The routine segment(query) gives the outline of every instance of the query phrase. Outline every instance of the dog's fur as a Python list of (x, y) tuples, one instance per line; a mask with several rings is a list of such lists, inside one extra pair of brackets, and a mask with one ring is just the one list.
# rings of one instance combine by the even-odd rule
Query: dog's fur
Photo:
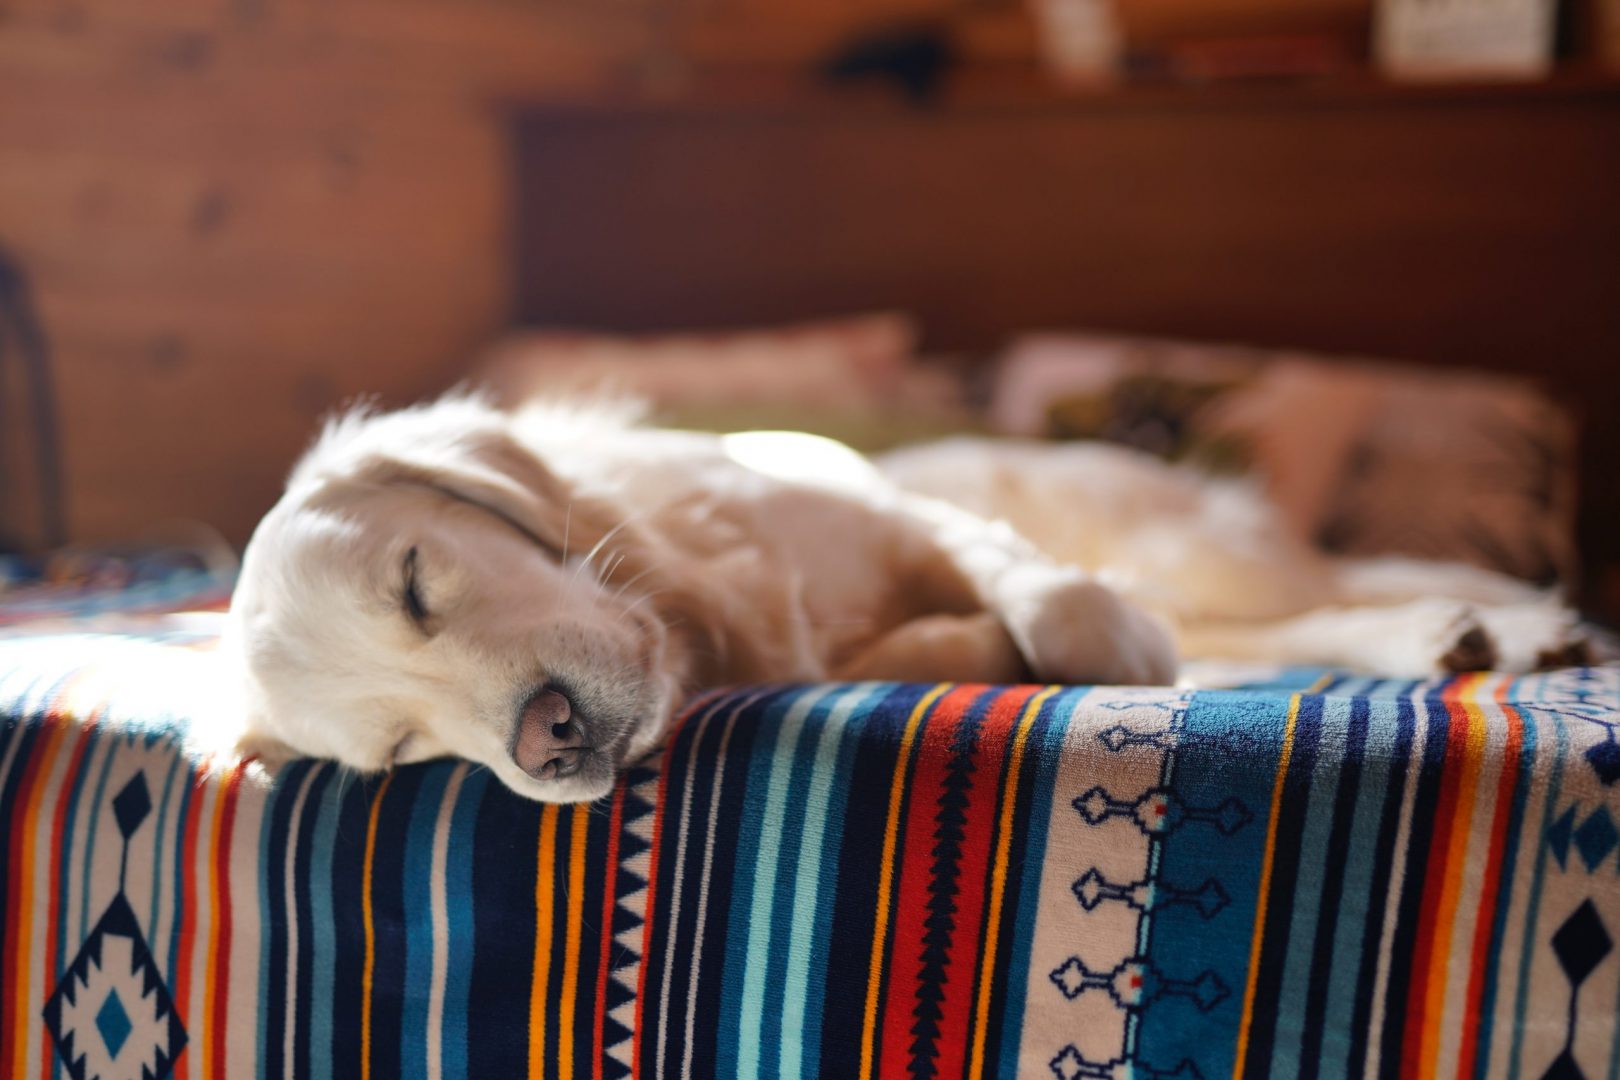
[[(656, 745), (681, 698), (699, 688), (739, 682), (872, 678), (1128, 683), (1161, 683), (1174, 678), (1175, 654), (1165, 626), (1080, 569), (1058, 565), (1007, 528), (933, 501), (903, 493), (839, 444), (806, 436), (719, 437), (644, 428), (608, 409), (540, 404), (508, 416), (469, 398), (456, 398), (380, 417), (356, 414), (332, 424), (301, 463), (248, 546), (233, 601), (227, 650), (242, 663), (248, 728), (241, 747), (270, 763), (297, 754), (329, 757), (366, 771), (449, 753), (483, 763), (520, 794), (553, 801), (591, 800), (609, 791), (616, 768)], [(546, 686), (565, 693), (592, 749), (574, 776), (543, 778), (524, 771), (514, 756), (520, 713)]]
[(1589, 659), (1589, 644), (1576, 614), (1552, 591), (1469, 565), (1404, 558), (1331, 559), (1293, 535), (1252, 481), (1214, 479), (1191, 469), (1172, 467), (1139, 452), (1099, 443), (1047, 443), (1011, 440), (958, 439), (892, 453), (878, 461), (888, 478), (911, 491), (936, 496), (989, 519), (1005, 521), (1053, 559), (1105, 575), (1125, 596), (1167, 620), (1184, 655), (1336, 667), (1395, 677), (1489, 668), (1515, 672)]
[[(486, 765), (518, 793), (551, 801), (593, 800), (610, 790), (616, 768), (656, 745), (681, 699), (699, 688), (743, 682), (845, 679), (1166, 683), (1176, 674), (1171, 625), (1190, 652), (1341, 664), (1392, 674), (1534, 661), (1567, 641), (1574, 622), (1565, 609), (1520, 584), (1480, 571), (1405, 562), (1334, 564), (1289, 539), (1253, 491), (1213, 484), (1121, 450), (950, 443), (892, 456), (882, 463), (892, 480), (840, 445), (804, 435), (711, 436), (643, 428), (621, 410), (551, 404), (503, 414), (467, 397), (388, 415), (353, 414), (328, 426), (248, 545), (233, 605), (227, 653), (241, 661), (248, 728), (241, 747), (271, 763), (298, 754), (333, 758), (364, 771), (451, 753)], [(545, 687), (566, 694), (589, 747), (579, 772), (558, 779), (524, 771), (515, 752), (522, 711)], [(915, 493), (955, 498), (973, 513)]]

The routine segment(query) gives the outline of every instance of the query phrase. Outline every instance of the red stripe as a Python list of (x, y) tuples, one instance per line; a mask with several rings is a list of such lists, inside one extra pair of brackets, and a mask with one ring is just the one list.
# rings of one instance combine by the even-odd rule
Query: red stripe
[(654, 829), (649, 856), (649, 865), (640, 960), (635, 1007), (635, 1022), (632, 1028), (632, 1078), (641, 1076), (641, 1033), (649, 955), (651, 950), (660, 852), (663, 835), (664, 812), (669, 773), (673, 755), (670, 749), (687, 723), (700, 707), (706, 706), (709, 699), (705, 698), (691, 705), (673, 723), (665, 744), (666, 748), (660, 760), (660, 780), (654, 811)]
[(26, 834), (33, 825), (26, 810), (42, 763), (54, 747), (51, 737), (62, 720), (52, 711), (36, 729), (38, 733), (25, 761), (13, 764), (13, 768), (21, 767), (12, 806), (6, 885), (8, 917), (0, 959), (0, 986), (6, 990), (0, 1002), (0, 1066), (9, 1063), (20, 1051), (32, 1026), (32, 1019), (22, 1015), (26, 1005), (19, 984), (17, 946), (21, 924), (31, 916), (31, 912), (21, 910), (19, 893), (25, 872), (21, 852)]
[(610, 961), (613, 944), (612, 926), (616, 900), (616, 885), (618, 877), (618, 849), (626, 786), (622, 781), (616, 788), (611, 806), (605, 867), (606, 879), (603, 904), (601, 946), (599, 956), (594, 1017), (593, 1080), (602, 1080), (605, 1054), (604, 1035), (607, 984), (610, 978)]
[(1507, 732), (1503, 750), (1503, 769), (1497, 788), (1491, 843), (1477, 912), (1472, 955), (1473, 959), (1468, 986), (1457, 1076), (1468, 1077), (1474, 1076), (1478, 1049), (1479, 1013), (1485, 978), (1491, 958), (1488, 953), (1501, 880), (1513, 794), (1518, 784), (1523, 730), (1522, 716), (1505, 701), (1508, 681), (1504, 680), (1497, 688), (1495, 697), (1507, 720)]
[[(178, 908), (174, 916), (174, 932), (179, 938), (175, 970), (171, 975), (175, 1005), (183, 1017), (190, 1006), (196, 911), (195, 855), (200, 820), (203, 816), (202, 798), (208, 787), (208, 763), (196, 765), (191, 779), (192, 793), (184, 826), (180, 853), (182, 889)], [(190, 1049), (194, 1043), (189, 1039), (174, 1060), (172, 1071), (175, 1080), (184, 1080), (189, 1075)]]
[[(56, 965), (58, 941), (61, 935), (61, 884), (63, 880), (62, 865), (64, 860), (63, 839), (66, 813), (72, 788), (71, 779), (82, 767), (93, 723), (87, 720), (81, 727), (60, 789), (51, 832), (52, 853), (49, 880), (51, 884), (43, 954), (47, 988), (51, 988), (60, 974)], [(54, 1071), (54, 1054), (42, 1054), (41, 1080), (51, 1077)]]
[(243, 772), (247, 765), (241, 763), (230, 773), (222, 793), (224, 801), (216, 844), (216, 856), (219, 866), (214, 902), (217, 970), (214, 1000), (210, 1003), (212, 1048), (210, 1054), (213, 1080), (224, 1080), (226, 1073), (226, 1015), (229, 996), (230, 960), (232, 933), (232, 912), (230, 874), (234, 819)]
[(1010, 738), (1028, 700), (1039, 690), (1031, 685), (998, 692), (984, 719), (973, 758), (975, 767), (958, 868), (955, 925), (947, 968), (937, 1063), (939, 1076), (966, 1075), (966, 1056), (971, 1034), (975, 985), (983, 945), (986, 889), (997, 821), (1001, 773)]
[(915, 763), (910, 781), (906, 819), (896, 852), (899, 874), (891, 942), (886, 966), (890, 974), (883, 1002), (881, 1075), (909, 1075), (915, 1023), (914, 1010), (921, 985), (922, 961), (934, 857), (937, 806), (947, 772), (954, 732), (965, 710), (987, 689), (982, 686), (957, 686), (945, 694), (925, 717), (919, 731)]
[(1421, 1076), (1427, 986), (1434, 957), (1439, 905), (1446, 877), (1451, 835), (1456, 825), (1461, 770), (1460, 764), (1466, 757), (1467, 716), (1457, 697), (1457, 687), (1462, 680), (1453, 680), (1442, 692), (1448, 724), (1444, 756), (1440, 765), (1441, 787), (1421, 881), (1423, 896), (1416, 936), (1401, 1049), (1402, 1075)]

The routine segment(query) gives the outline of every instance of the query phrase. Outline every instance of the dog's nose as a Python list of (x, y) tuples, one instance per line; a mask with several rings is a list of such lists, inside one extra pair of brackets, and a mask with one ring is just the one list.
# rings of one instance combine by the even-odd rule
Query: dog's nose
[(538, 779), (558, 779), (572, 775), (582, 767), (587, 750), (582, 727), (567, 696), (553, 688), (542, 688), (527, 701), (520, 711), (512, 753), (515, 762), (528, 774)]

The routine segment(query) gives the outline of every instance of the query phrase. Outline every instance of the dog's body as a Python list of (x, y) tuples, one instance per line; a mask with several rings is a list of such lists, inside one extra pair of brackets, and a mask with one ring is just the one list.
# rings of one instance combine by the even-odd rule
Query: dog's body
[(878, 462), (889, 479), (911, 491), (942, 498), (988, 519), (1005, 521), (1052, 559), (1102, 575), (1128, 598), (1166, 619), (1186, 656), (1338, 667), (1395, 677), (1487, 668), (1516, 672), (1585, 658), (1587, 647), (1577, 615), (1554, 594), (1505, 575), (1462, 564), (1398, 557), (1343, 559), (1329, 557), (1295, 537), (1251, 481), (1216, 480), (1191, 469), (1169, 466), (1143, 453), (1099, 443), (1053, 443), (963, 438), (895, 452)]
[[(232, 609), (231, 652), (242, 660), (249, 726), (243, 747), (270, 759), (301, 753), (334, 758), (363, 770), (452, 753), (487, 765), (517, 792), (552, 801), (592, 800), (608, 791), (617, 767), (654, 746), (686, 693), (724, 683), (862, 678), (926, 680), (1163, 683), (1174, 678), (1175, 649), (1164, 621), (1102, 582), (1111, 573), (1175, 622), (1191, 645), (1255, 655), (1305, 649), (1342, 662), (1334, 647), (1369, 630), (1355, 615), (1308, 614), (1326, 626), (1282, 621), (1339, 599), (1354, 573), (1327, 572), (1260, 526), (1247, 562), (1189, 533), (1183, 550), (1205, 556), (1178, 571), (1168, 550), (1145, 563), (1120, 557), (1174, 511), (1176, 482), (1160, 476), (1163, 504), (1147, 499), (1136, 514), (1038, 505), (977, 507), (1021, 520), (1049, 555), (1005, 525), (899, 488), (846, 448), (807, 436), (712, 436), (648, 429), (603, 409), (543, 404), (510, 416), (463, 398), (408, 411), (336, 422), (294, 471), (286, 493), (250, 542)], [(1482, 633), (1453, 602), (1428, 627), (1352, 660), (1419, 673), (1460, 661), (1454, 650)], [(975, 456), (1036, 476), (1041, 467), (982, 448), (944, 447), (887, 462), (890, 472), (919, 488), (974, 502), (975, 482), (962, 463)], [(1149, 490), (1123, 459), (1092, 468), (1064, 465), (1070, 486)], [(1267, 596), (1246, 587), (1223, 599), (1221, 574), (1267, 575), (1287, 574)], [(1094, 529), (1115, 539), (1084, 551), (1061, 538)], [(1185, 532), (1209, 507), (1183, 496), (1179, 526)], [(1062, 533), (1060, 519), (1088, 527)], [(1535, 599), (1516, 585), (1515, 604)]]

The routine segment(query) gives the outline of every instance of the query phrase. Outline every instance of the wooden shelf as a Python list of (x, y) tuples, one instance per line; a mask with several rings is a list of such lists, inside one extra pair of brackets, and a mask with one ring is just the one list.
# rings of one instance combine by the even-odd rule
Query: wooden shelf
[(1365, 108), (1484, 104), (1493, 106), (1598, 100), (1620, 102), (1620, 72), (1575, 68), (1538, 80), (1392, 81), (1370, 72), (1305, 78), (1248, 79), (1198, 83), (1163, 80), (1128, 81), (1088, 87), (1062, 87), (1024, 65), (982, 66), (959, 72), (937, 97), (921, 103), (909, 101), (889, 85), (829, 85), (810, 75), (773, 69), (737, 70), (692, 80), (678, 90), (594, 92), (588, 96), (504, 99), (496, 104), (503, 109), (530, 114), (559, 112), (676, 114), (683, 113), (790, 114), (831, 112), (858, 115), (1050, 111), (1095, 112), (1145, 110)]

